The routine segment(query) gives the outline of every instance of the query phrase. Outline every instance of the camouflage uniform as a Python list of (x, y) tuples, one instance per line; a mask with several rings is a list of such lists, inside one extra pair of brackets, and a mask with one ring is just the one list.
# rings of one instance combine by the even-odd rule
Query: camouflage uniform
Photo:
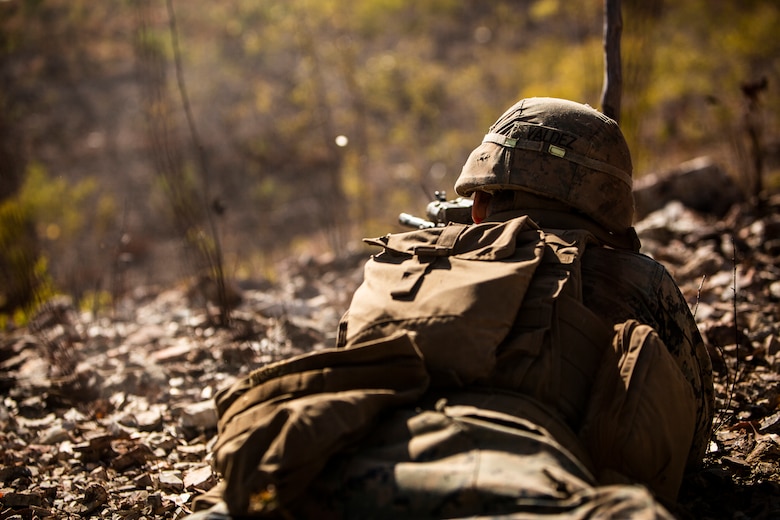
[(551, 418), (531, 401), (512, 394), (468, 392), (450, 394), (435, 403), (425, 402), (419, 408), (398, 410), (377, 427), (375, 434), (353, 455), (338, 457), (310, 489), (300, 508), (291, 513), (296, 518), (558, 518), (673, 518), (645, 488), (629, 483), (599, 486), (586, 464), (587, 456), (560, 424), (550, 424)]
[(586, 305), (597, 314), (607, 317), (615, 324), (630, 318), (636, 319), (653, 327), (658, 333), (689, 383), (700, 406), (697, 412), (694, 440), (688, 461), (689, 469), (700, 465), (708, 447), (714, 411), (714, 392), (711, 362), (703, 341), (689, 308), (678, 287), (668, 272), (662, 265), (643, 255), (613, 250), (593, 249), (588, 252), (583, 261), (583, 291)]

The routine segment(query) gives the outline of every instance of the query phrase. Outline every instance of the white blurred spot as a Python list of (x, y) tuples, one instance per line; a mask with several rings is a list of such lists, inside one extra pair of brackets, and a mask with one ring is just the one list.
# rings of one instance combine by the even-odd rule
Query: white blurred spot
[(409, 163), (403, 163), (398, 165), (397, 165), (393, 173), (393, 177), (398, 180), (408, 180), (414, 178), (415, 168)]
[(474, 34), (474, 38), (477, 43), (481, 44), (485, 44), (489, 42), (492, 38), (492, 33), (491, 29), (485, 26), (480, 26), (475, 29)]
[(105, 143), (105, 135), (101, 132), (97, 131), (93, 131), (88, 134), (86, 141), (88, 148), (94, 149), (101, 148)]
[(337, 146), (342, 147), (343, 147), (347, 146), (348, 142), (348, 138), (344, 135), (340, 135), (335, 138), (335, 142)]
[(443, 179), (447, 173), (447, 169), (446, 165), (442, 162), (435, 162), (431, 167), (429, 171), (429, 176), (433, 179), (438, 181)]

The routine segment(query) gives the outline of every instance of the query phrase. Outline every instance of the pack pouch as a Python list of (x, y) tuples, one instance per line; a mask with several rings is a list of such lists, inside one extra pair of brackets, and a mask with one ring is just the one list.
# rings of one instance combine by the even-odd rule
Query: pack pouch
[(694, 434), (696, 415), (696, 402), (692, 389), (663, 342), (652, 327), (630, 320), (616, 326), (612, 346), (604, 355), (594, 385), (580, 436), (596, 465), (601, 483), (608, 484), (618, 482), (623, 478), (644, 483), (655, 493), (670, 501), (676, 500)]
[(496, 349), (511, 329), (531, 280), (543, 256), (544, 234), (533, 221), (524, 216), (503, 222), (490, 222), (469, 226), (458, 224), (388, 235), (365, 242), (384, 248), (382, 252), (368, 260), (364, 272), (364, 281), (355, 293), (347, 315), (342, 323), (347, 327), (340, 344), (349, 345), (385, 336), (401, 329), (411, 334), (423, 355), (434, 385), (465, 385), (490, 374), (496, 363)]
[(216, 500), (224, 500), (231, 515), (261, 514), (284, 508), (295, 500), (322, 469), (332, 455), (349, 444), (360, 440), (373, 426), (378, 415), (385, 410), (415, 401), (428, 387), (429, 379), (421, 355), (408, 335), (399, 333), (387, 338), (357, 345), (349, 349), (329, 349), (296, 357), (258, 369), (217, 395), (218, 423), (218, 439), (214, 449), (215, 467), (225, 478), (219, 487), (199, 500), (207, 507)]

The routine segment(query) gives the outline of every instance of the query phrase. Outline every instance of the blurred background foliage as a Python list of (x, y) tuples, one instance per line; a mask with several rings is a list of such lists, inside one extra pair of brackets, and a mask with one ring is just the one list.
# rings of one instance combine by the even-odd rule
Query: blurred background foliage
[[(216, 2), (197, 0), (0, 0), (0, 286), (13, 287), (12, 280), (51, 280), (41, 285), (79, 296), (107, 291), (116, 296), (138, 285), (173, 282), (203, 268), (197, 251), (218, 249), (229, 277), (273, 277), (281, 258), (328, 254), (339, 256), (359, 249), (359, 238), (395, 230), (399, 211), (422, 212), (436, 189), (450, 191), (462, 164), (492, 122), (519, 97), (560, 96), (598, 107), (603, 79), (603, 0), (427, 0), (227, 0)], [(770, 178), (777, 173), (780, 69), (780, 4), (773, 0), (653, 0), (623, 0), (623, 127), (634, 155), (636, 176), (661, 170), (700, 155), (711, 155), (738, 179), (749, 178), (745, 85), (768, 80), (757, 109)], [(0, 314), (18, 307), (24, 298), (7, 288), (0, 301)], [(187, 240), (210, 233), (217, 233), (218, 243)]]

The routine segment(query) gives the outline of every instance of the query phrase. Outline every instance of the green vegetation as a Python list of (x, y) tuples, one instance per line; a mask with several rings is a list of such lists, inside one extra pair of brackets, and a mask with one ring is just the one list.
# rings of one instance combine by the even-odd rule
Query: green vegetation
[[(178, 236), (185, 244), (183, 252), (210, 257), (221, 247), (205, 223), (214, 218), (235, 273), (247, 273), (258, 260), (311, 247), (343, 252), (360, 237), (388, 231), (400, 211), (421, 211), (434, 190), (450, 190), (465, 158), (500, 112), (521, 97), (544, 95), (565, 97), (598, 106), (603, 79), (602, 1), (354, 0), (219, 1), (106, 0), (99, 3), (67, 0), (11, 0), (0, 3), (0, 89), (11, 130), (23, 140), (18, 159), (29, 164), (26, 184), (35, 188), (4, 204), (2, 237), (5, 257), (12, 257), (19, 237), (33, 230), (40, 253), (29, 257), (26, 277), (43, 269), (35, 258), (46, 258), (56, 285), (101, 295), (118, 269), (115, 256), (120, 237), (131, 236), (152, 244)], [(767, 77), (769, 90), (759, 94), (756, 127), (766, 154), (766, 186), (776, 186), (778, 161), (770, 157), (778, 135), (780, 58), (780, 4), (765, 1), (691, 0), (652, 2), (624, 0), (623, 62), (624, 82), (622, 124), (633, 150), (637, 176), (704, 154), (712, 155), (740, 179), (751, 176), (754, 168), (745, 125), (747, 100), (741, 86)], [(182, 74), (199, 142), (193, 143), (179, 90), (168, 6), (176, 11)], [(137, 253), (121, 268), (140, 269), (147, 281), (169, 281), (189, 275), (175, 262), (146, 266)]]
[(115, 203), (110, 195), (96, 196), (98, 185), (94, 178), (86, 178), (71, 185), (63, 176), (52, 178), (41, 164), (34, 163), (28, 166), (23, 185), (16, 195), (0, 202), (0, 331), (12, 319), (15, 324), (25, 323), (33, 311), (59, 290), (69, 293), (79, 299), (86, 293), (92, 289), (84, 286), (80, 271), (86, 266), (80, 265), (78, 246), (85, 236), (96, 242), (103, 240), (116, 217)]

